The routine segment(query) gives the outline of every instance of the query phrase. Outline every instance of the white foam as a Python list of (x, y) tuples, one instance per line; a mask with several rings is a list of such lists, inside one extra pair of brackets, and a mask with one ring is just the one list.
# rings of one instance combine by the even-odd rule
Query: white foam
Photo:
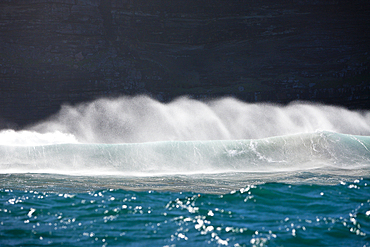
[(53, 144), (72, 143), (78, 143), (78, 142), (74, 135), (70, 134), (66, 134), (59, 131), (50, 132), (44, 133), (39, 133), (35, 131), (25, 131), (27, 130), (20, 131), (8, 130), (0, 131), (0, 145), (13, 146), (30, 146), (49, 145)]

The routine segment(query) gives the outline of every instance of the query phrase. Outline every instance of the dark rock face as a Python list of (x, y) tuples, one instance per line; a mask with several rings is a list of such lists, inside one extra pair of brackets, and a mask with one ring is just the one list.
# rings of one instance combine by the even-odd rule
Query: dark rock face
[(196, 98), (216, 97), (224, 95), (230, 95), (252, 102), (265, 101), (285, 103), (297, 99), (344, 105), (353, 108), (369, 108), (370, 82), (369, 70), (370, 56), (370, 2), (366, 0), (347, 1), (343, 0), (293, 0), (287, 1), (261, 0), (115, 0), (0, 0), (0, 127), (6, 127), (10, 122), (20, 126), (39, 120), (57, 111), (63, 102), (75, 103), (105, 96), (148, 94), (165, 102), (181, 95), (189, 95)]

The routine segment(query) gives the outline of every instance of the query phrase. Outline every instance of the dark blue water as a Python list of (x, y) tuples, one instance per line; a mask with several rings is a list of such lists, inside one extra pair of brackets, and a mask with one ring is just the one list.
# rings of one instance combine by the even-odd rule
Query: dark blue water
[[(171, 191), (132, 191), (115, 188), (97, 189), (101, 184), (77, 186), (76, 178), (70, 177), (72, 185), (68, 186), (68, 176), (64, 177), (64, 183), (45, 182), (48, 176), (44, 174), (30, 182), (27, 187), (20, 188), (16, 186), (17, 182), (26, 183), (24, 175), (1, 175), (2, 183), (11, 178), (12, 182), (0, 189), (0, 246), (58, 246), (62, 245), (71, 246), (370, 246), (370, 178), (361, 178), (346, 182), (342, 181), (335, 185), (303, 184), (293, 184), (270, 182), (253, 185), (247, 185), (238, 190), (220, 194)], [(41, 180), (49, 186), (36, 185), (37, 180)], [(6, 189), (7, 185), (17, 189)], [(89, 191), (88, 186), (94, 190)]]

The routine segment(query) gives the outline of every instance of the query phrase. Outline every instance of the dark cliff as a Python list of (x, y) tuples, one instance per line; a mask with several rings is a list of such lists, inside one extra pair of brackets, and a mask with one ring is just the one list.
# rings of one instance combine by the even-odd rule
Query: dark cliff
[(57, 111), (63, 102), (75, 103), (105, 96), (147, 94), (165, 102), (183, 94), (197, 98), (216, 97), (224, 95), (231, 95), (250, 102), (265, 101), (284, 103), (299, 99), (342, 105), (352, 108), (369, 108), (370, 82), (369, 70), (370, 56), (370, 2), (366, 0), (323, 0), (319, 1), (297, 0), (284, 1), (268, 0), (185, 0), (0, 0), (0, 127), (6, 127), (10, 122), (21, 126), (41, 119)]

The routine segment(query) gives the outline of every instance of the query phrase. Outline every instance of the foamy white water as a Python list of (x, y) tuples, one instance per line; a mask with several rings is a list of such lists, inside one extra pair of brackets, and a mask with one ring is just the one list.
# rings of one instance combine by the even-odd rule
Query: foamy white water
[(67, 143), (78, 143), (78, 142), (74, 135), (67, 133), (63, 133), (59, 131), (49, 132), (43, 133), (39, 133), (35, 131), (24, 130), (20, 131), (8, 130), (0, 131), (0, 145), (13, 146), (32, 146), (47, 145)]

